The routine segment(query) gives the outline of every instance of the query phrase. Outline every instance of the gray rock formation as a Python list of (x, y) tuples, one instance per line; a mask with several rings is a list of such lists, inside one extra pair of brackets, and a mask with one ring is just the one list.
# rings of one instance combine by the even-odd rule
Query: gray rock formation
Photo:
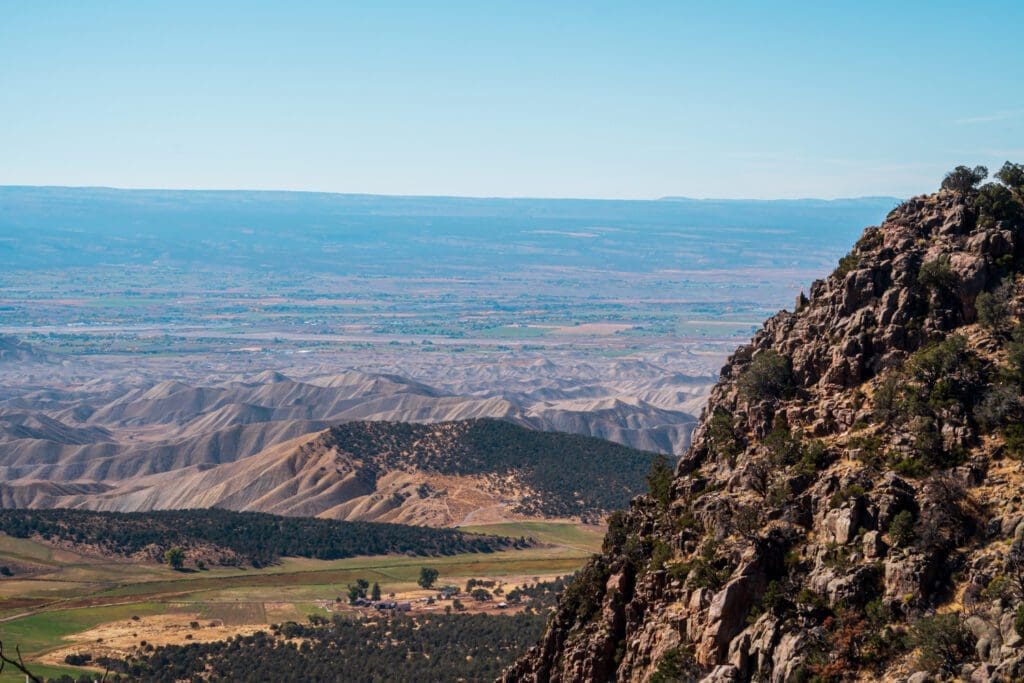
[(963, 194), (947, 190), (909, 200), (894, 210), (881, 226), (869, 228), (832, 275), (813, 284), (794, 312), (780, 311), (726, 363), (668, 495), (646, 495), (612, 518), (604, 549), (566, 591), (542, 641), (505, 673), (504, 681), (725, 681), (960, 680), (1012, 681), (1024, 673), (1020, 631), (1024, 629), (1024, 429), (1024, 276), (1024, 189), (993, 184)]

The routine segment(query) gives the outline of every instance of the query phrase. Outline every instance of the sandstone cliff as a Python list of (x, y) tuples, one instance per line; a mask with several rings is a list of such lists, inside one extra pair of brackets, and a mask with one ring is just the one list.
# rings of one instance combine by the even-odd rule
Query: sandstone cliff
[(880, 227), (870, 227), (830, 277), (814, 283), (792, 312), (781, 311), (730, 358), (710, 398), (691, 446), (673, 474), (653, 473), (650, 494), (634, 500), (629, 510), (614, 516), (603, 548), (565, 593), (541, 642), (504, 675), (507, 681), (664, 681), (1019, 680), (1024, 674), (1024, 426), (1024, 168), (1007, 164), (996, 182), (979, 187), (980, 175), (962, 167), (948, 177), (937, 194), (913, 198), (893, 210)]

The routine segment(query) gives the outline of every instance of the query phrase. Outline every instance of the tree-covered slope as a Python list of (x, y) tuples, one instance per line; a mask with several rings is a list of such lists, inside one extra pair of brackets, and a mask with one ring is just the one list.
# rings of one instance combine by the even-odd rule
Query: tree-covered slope
[(357, 463), (366, 477), (376, 477), (385, 472), (412, 471), (445, 475), (487, 477), (498, 490), (506, 492), (513, 510), (522, 514), (552, 517), (572, 516), (593, 517), (625, 507), (630, 499), (645, 489), (644, 477), (659, 456), (600, 439), (565, 433), (534, 431), (494, 418), (461, 421), (426, 424), (382, 422), (351, 422), (334, 427), (325, 434), (322, 443)]
[(55, 544), (65, 544), (113, 555), (149, 557), (160, 560), (171, 548), (180, 548), (193, 559), (207, 563), (235, 564), (244, 561), (260, 567), (285, 556), (336, 559), (363, 555), (404, 554), (432, 556), (469, 552), (489, 552), (524, 545), (526, 541), (440, 529), (402, 525), (279, 516), (252, 512), (241, 513), (218, 509), (202, 509), (124, 513), (60, 509), (46, 510), (0, 510), (0, 532), (16, 537), (37, 537)]

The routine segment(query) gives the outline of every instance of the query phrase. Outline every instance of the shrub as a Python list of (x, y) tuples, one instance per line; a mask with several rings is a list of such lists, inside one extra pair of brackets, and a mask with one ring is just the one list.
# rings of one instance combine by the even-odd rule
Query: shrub
[(880, 464), (883, 455), (882, 448), (882, 439), (876, 435), (864, 435), (850, 438), (847, 445), (849, 449), (858, 451), (857, 458), (862, 462), (870, 466), (876, 466)]
[(821, 469), (828, 459), (828, 451), (826, 447), (820, 440), (814, 439), (809, 442), (802, 450), (801, 456), (796, 468), (796, 474), (811, 475)]
[(915, 419), (911, 429), (912, 446), (915, 457), (924, 464), (931, 467), (940, 466), (945, 462), (942, 436), (934, 419), (925, 417)]
[(745, 538), (753, 538), (759, 533), (763, 525), (761, 511), (758, 507), (746, 505), (741, 505), (733, 512), (732, 519), (736, 532)]
[(941, 255), (935, 259), (924, 263), (918, 273), (918, 283), (930, 291), (942, 294), (949, 294), (955, 292), (959, 283), (958, 277), (951, 267), (949, 255)]
[(840, 507), (850, 500), (862, 497), (866, 494), (866, 489), (860, 484), (853, 483), (835, 492), (830, 498), (830, 507), (835, 508)]
[(664, 568), (666, 564), (673, 556), (673, 551), (671, 546), (658, 538), (654, 543), (651, 554), (650, 567), (652, 571), (658, 571)]
[(917, 539), (916, 545), (926, 551), (935, 551), (944, 553), (967, 542), (977, 530), (978, 521), (969, 504), (965, 505), (968, 493), (957, 479), (947, 476), (932, 476), (925, 484), (925, 504), (921, 506), (920, 516), (916, 525)]
[(688, 570), (691, 586), (699, 588), (707, 588), (715, 592), (724, 585), (731, 573), (731, 569), (726, 565), (725, 561), (717, 556), (713, 544), (705, 542), (700, 551), (700, 555), (689, 563)]
[(685, 581), (689, 574), (691, 566), (690, 563), (682, 562), (670, 565), (667, 570), (668, 576), (672, 579), (681, 582)]
[(927, 407), (934, 411), (940, 411), (956, 405), (962, 405), (970, 409), (976, 404), (986, 383), (986, 373), (977, 355), (971, 350), (963, 350), (950, 357), (950, 361), (945, 374), (936, 379), (933, 384), (919, 387), (927, 397)]
[(1003, 283), (991, 292), (982, 292), (977, 296), (975, 304), (979, 324), (984, 328), (1000, 336), (1005, 334), (1008, 330), (1011, 310), (1010, 303), (1013, 293), (1013, 289), (1011, 283)]
[(988, 171), (987, 167), (979, 165), (972, 169), (966, 166), (960, 165), (946, 175), (941, 184), (942, 189), (947, 190), (961, 194), (966, 194), (973, 190), (978, 184), (988, 176)]
[(668, 464), (668, 460), (662, 455), (658, 455), (652, 462), (650, 470), (646, 477), (650, 495), (662, 509), (667, 508), (671, 500), (671, 489), (674, 476), (673, 470)]
[(994, 385), (987, 391), (973, 413), (982, 428), (992, 430), (1011, 421), (1016, 421), (1021, 415), (1024, 405), (1022, 405), (1019, 390), (1005, 385)]
[(1024, 215), (1024, 208), (1014, 195), (1014, 191), (996, 183), (988, 183), (980, 188), (974, 203), (979, 215), (978, 223), (982, 227), (993, 227), (997, 221), (1004, 221), (1019, 222)]
[(1012, 594), (1012, 587), (1010, 578), (1003, 574), (997, 574), (989, 581), (981, 593), (983, 599), (990, 601), (1008, 599)]
[(857, 268), (860, 262), (859, 256), (856, 253), (852, 252), (840, 258), (840, 259), (833, 275), (840, 279), (844, 278), (846, 274)]
[(791, 432), (786, 421), (780, 416), (775, 419), (772, 430), (765, 437), (763, 442), (768, 452), (768, 458), (771, 465), (777, 468), (785, 467), (797, 463), (803, 454), (800, 438)]
[(945, 375), (957, 372), (972, 358), (972, 352), (968, 349), (966, 338), (960, 334), (951, 334), (940, 342), (931, 345), (914, 353), (910, 358), (909, 367), (912, 378), (918, 381), (931, 383), (939, 380)]
[(873, 395), (873, 416), (875, 420), (885, 425), (890, 424), (899, 414), (900, 407), (899, 402), (901, 382), (900, 378), (897, 374), (893, 373), (883, 378), (878, 384)]
[(824, 553), (822, 555), (822, 562), (824, 566), (835, 569), (845, 569), (850, 566), (851, 558), (854, 551), (852, 546), (848, 545), (841, 545), (831, 542), (826, 545)]
[(911, 630), (911, 643), (920, 650), (919, 665), (930, 672), (948, 675), (954, 674), (962, 663), (973, 654), (973, 645), (970, 641), (970, 634), (964, 626), (958, 613), (947, 613), (924, 618), (915, 623)]
[(280, 633), (285, 638), (291, 639), (301, 637), (304, 633), (303, 627), (299, 624), (293, 621), (287, 621), (281, 625)]
[(912, 456), (910, 457), (900, 457), (891, 461), (890, 466), (894, 472), (903, 476), (916, 478), (924, 476), (929, 473), (930, 469), (918, 458)]
[(770, 350), (761, 353), (754, 357), (749, 365), (739, 378), (737, 383), (741, 394), (749, 400), (755, 400), (778, 399), (783, 397), (791, 387), (791, 371), (789, 359), (774, 351)]
[(1017, 423), (1007, 426), (1003, 431), (1003, 435), (1006, 451), (1011, 457), (1018, 459), (1024, 458), (1024, 425)]
[(1019, 636), (1024, 637), (1024, 602), (1017, 608), (1014, 619), (1014, 627)]
[(1009, 373), (1010, 379), (1019, 384), (1024, 383), (1024, 340), (1022, 340), (1021, 328), (1019, 327), (1013, 332), (1014, 340), (1006, 345), (1008, 357)]
[(765, 502), (771, 508), (777, 509), (782, 507), (790, 500), (792, 493), (788, 480), (783, 477), (778, 477), (775, 481), (768, 489), (765, 495)]
[(748, 623), (753, 623), (761, 615), (767, 613), (780, 618), (785, 617), (794, 607), (793, 603), (789, 597), (786, 587), (777, 580), (772, 580), (768, 584), (760, 602), (753, 607), (747, 618)]
[(1002, 182), (1009, 187), (1019, 191), (1024, 191), (1024, 164), (1017, 164), (1006, 161), (999, 171), (994, 174), (994, 177)]
[(906, 547), (912, 544), (916, 537), (914, 526), (914, 516), (912, 512), (905, 510), (896, 514), (891, 521), (888, 529), (888, 533), (891, 541), (897, 546), (902, 547)]
[(708, 423), (707, 431), (710, 449), (716, 457), (726, 457), (731, 464), (742, 449), (736, 434), (734, 419), (730, 411), (717, 406), (713, 411)]
[(702, 671), (697, 663), (691, 647), (685, 647), (681, 646), (667, 650), (659, 661), (656, 669), (649, 680), (649, 683), (674, 683), (680, 681), (696, 680), (698, 676)]
[(818, 611), (827, 611), (829, 608), (828, 601), (820, 594), (809, 588), (803, 587), (796, 596), (796, 604)]
[(7, 577), (13, 576), (12, 570), (7, 566), (0, 566), (0, 575)]
[(573, 581), (568, 584), (562, 595), (561, 603), (563, 608), (570, 612), (574, 613), (580, 622), (586, 622), (600, 609), (609, 573), (606, 567), (598, 559), (590, 562), (579, 571)]

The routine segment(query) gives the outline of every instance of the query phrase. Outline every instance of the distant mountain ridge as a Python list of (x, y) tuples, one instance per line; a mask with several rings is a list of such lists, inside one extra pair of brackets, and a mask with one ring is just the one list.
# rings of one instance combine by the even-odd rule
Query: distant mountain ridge
[(810, 197), (792, 198), (701, 198), (694, 197), (669, 195), (660, 197), (651, 201), (683, 202), (706, 203), (724, 205), (735, 202), (750, 203), (760, 202), (765, 204), (796, 205), (802, 204), (817, 205), (854, 205), (865, 203), (883, 202), (897, 205), (904, 200), (900, 198), (884, 195), (871, 195), (852, 197), (840, 197), (828, 199)]
[[(176, 380), (135, 384), (107, 381), (80, 386), (73, 390), (29, 387), (0, 398), (0, 477), (8, 483), (8, 491), (24, 482), (112, 482), (193, 466), (218, 465), (245, 458), (281, 442), (314, 433), (341, 422), (369, 420), (400, 422), (433, 422), (495, 417), (540, 430), (571, 432), (601, 437), (640, 449), (672, 452), (686, 445), (695, 419), (689, 413), (659, 407), (651, 402), (663, 398), (667, 404), (678, 404), (684, 384), (673, 385), (670, 396), (626, 375), (624, 388), (648, 398), (625, 402), (605, 398), (564, 398), (557, 387), (539, 387), (535, 396), (456, 395), (396, 376), (347, 371), (298, 381), (278, 372), (265, 372), (199, 386)], [(683, 394), (684, 405), (699, 405), (707, 384), (693, 379), (692, 394)], [(523, 384), (523, 377), (508, 375), (510, 383)]]

